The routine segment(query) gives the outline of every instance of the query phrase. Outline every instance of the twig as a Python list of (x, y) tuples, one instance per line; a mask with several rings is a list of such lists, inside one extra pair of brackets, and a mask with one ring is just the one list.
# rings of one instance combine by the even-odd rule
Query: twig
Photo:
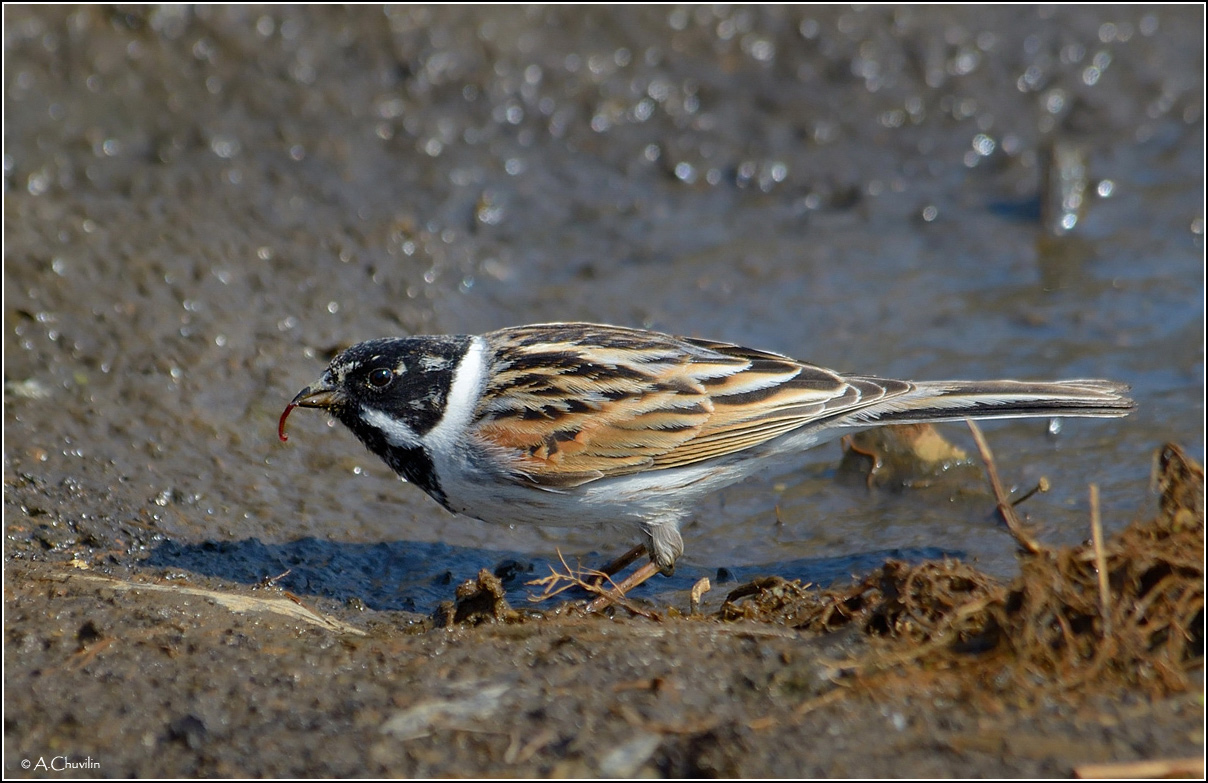
[[(559, 573), (551, 566), (549, 576), (525, 582), (530, 586), (541, 586), (545, 589), (541, 595), (527, 597), (530, 602), (537, 603), (545, 601), (576, 586), (581, 586), (590, 592), (605, 580), (611, 581), (605, 573), (600, 571), (582, 570), (577, 573), (570, 568), (560, 550), (556, 550), (560, 561), (566, 571), (565, 573)], [(590, 577), (598, 577), (599, 581), (594, 584), (586, 584), (582, 578), (584, 574)], [(554, 589), (554, 585), (562, 585)]]
[(277, 585), (278, 582), (287, 576), (292, 572), (292, 567), (282, 573), (272, 577), (268, 576), (263, 577), (252, 589), (273, 587)]
[(659, 620), (658, 616), (654, 613), (643, 611), (624, 599), (624, 595), (659, 572), (658, 565), (652, 561), (640, 567), (619, 583), (609, 580), (613, 585), (612, 589), (605, 591), (596, 588), (601, 593), (598, 597), (589, 602), (585, 609), (587, 613), (593, 613), (599, 611), (609, 605), (615, 603), (635, 614), (654, 620)]
[(304, 604), (296, 596), (277, 599), (267, 599), (166, 583), (142, 583), (126, 582), (99, 576), (72, 573), (65, 575), (64, 581), (79, 581), (92, 583), (114, 590), (150, 591), (174, 593), (180, 595), (206, 598), (229, 610), (239, 613), (253, 611), (266, 611), (319, 626), (334, 632), (363, 636), (367, 635), (364, 631), (320, 613)]
[(987, 471), (990, 482), (996, 498), (998, 510), (1011, 533), (1025, 550), (1032, 554), (1039, 554), (1045, 550), (1026, 531), (1016, 515), (999, 478), (993, 456), (981, 430), (973, 420), (966, 420), (972, 433)]
[(1101, 524), (1100, 509), (1099, 488), (1097, 484), (1093, 483), (1089, 485), (1090, 491), (1090, 506), (1092, 537), (1098, 581), (1103, 637), (1106, 638), (1112, 635), (1111, 609), (1106, 558), (1103, 543), (1103, 533)]
[[(852, 693), (847, 688), (836, 687), (829, 691), (801, 702), (793, 711), (787, 725), (795, 725), (807, 714), (817, 709), (837, 702)], [(751, 720), (747, 727), (754, 731), (762, 731), (784, 723), (785, 722), (775, 716), (769, 715), (764, 717)]]
[(73, 654), (63, 668), (73, 671), (79, 671), (93, 661), (100, 652), (109, 647), (115, 642), (114, 638), (110, 637), (101, 639)]
[[(658, 620), (657, 615), (641, 609), (624, 598), (624, 594), (607, 573), (592, 569), (585, 569), (577, 572), (571, 569), (559, 550), (559, 559), (566, 573), (559, 573), (551, 566), (549, 576), (527, 582), (528, 585), (545, 587), (542, 595), (529, 597), (530, 602), (542, 602), (574, 587), (578, 587), (597, 596), (588, 607), (589, 612), (597, 611), (608, 603), (616, 604), (636, 615)], [(596, 583), (588, 583), (583, 576), (597, 579)], [(613, 589), (607, 589), (602, 586), (606, 581)]]
[(507, 764), (520, 764), (526, 762), (541, 749), (558, 738), (558, 734), (552, 729), (548, 728), (539, 733), (522, 746), (520, 744), (522, 737), (518, 735), (513, 735), (509, 746), (505, 752), (503, 761)]
[(1126, 762), (1090, 763), (1079, 765), (1074, 768), (1074, 774), (1081, 778), (1165, 778), (1176, 777), (1203, 778), (1205, 766), (1203, 758), (1186, 758), (1184, 759), (1161, 759)]
[[(647, 553), (647, 549), (645, 543), (640, 543), (635, 545), (623, 554), (606, 564), (599, 570), (604, 574), (610, 577), (620, 572), (637, 560), (643, 555)], [(601, 585), (604, 580), (599, 578), (596, 585)]]
[[(556, 550), (560, 561), (565, 571), (559, 572), (551, 566), (549, 576), (525, 582), (531, 586), (543, 586), (544, 592), (537, 596), (529, 596), (530, 601), (536, 603), (544, 601), (575, 587), (579, 587), (588, 592), (596, 594), (603, 594), (607, 592), (601, 585), (607, 582), (611, 584), (612, 580), (606, 572), (594, 569), (571, 569), (560, 550)], [(589, 583), (586, 579), (597, 580)]]
[(1012, 507), (1018, 506), (1037, 493), (1046, 493), (1050, 490), (1051, 486), (1047, 477), (1041, 476), (1036, 486), (1018, 498), (1012, 501)]

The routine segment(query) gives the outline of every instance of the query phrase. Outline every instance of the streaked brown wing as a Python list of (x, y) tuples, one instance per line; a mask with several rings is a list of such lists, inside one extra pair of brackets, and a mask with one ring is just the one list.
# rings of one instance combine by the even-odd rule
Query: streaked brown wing
[(480, 437), (519, 453), (516, 469), (538, 486), (567, 487), (609, 476), (688, 465), (746, 449), (796, 429), (831, 411), (861, 404), (862, 394), (837, 374), (778, 355), (715, 342), (677, 338), (638, 330), (582, 324), (550, 324), (508, 329), (485, 336), (495, 352), (491, 379), (475, 416)]

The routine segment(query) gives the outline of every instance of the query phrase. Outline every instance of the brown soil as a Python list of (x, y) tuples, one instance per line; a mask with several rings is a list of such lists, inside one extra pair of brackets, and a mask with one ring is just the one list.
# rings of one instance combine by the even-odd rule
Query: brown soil
[[(8, 738), (17, 747), (71, 750), (71, 761), (102, 760), (101, 775), (708, 776), (966, 776), (1136, 773), (1140, 768), (1092, 765), (1144, 761), (1160, 765), (1141, 772), (1200, 776), (1203, 644), (1203, 472), (1176, 447), (1168, 445), (1159, 456), (1160, 513), (1103, 543), (1021, 554), (1022, 574), (1006, 585), (960, 562), (890, 563), (850, 587), (820, 591), (772, 576), (733, 590), (715, 612), (691, 615), (675, 607), (644, 606), (638, 615), (612, 605), (600, 615), (584, 615), (581, 600), (539, 610), (508, 607), (499, 579), (484, 571), (433, 618), (381, 617), (360, 625), (330, 618), (270, 584), (233, 594), (163, 581), (139, 584), (54, 565), (11, 563), (8, 575)], [(149, 708), (95, 722), (94, 709), (115, 686)], [(1095, 565), (1106, 561), (1106, 592), (1101, 592)]]

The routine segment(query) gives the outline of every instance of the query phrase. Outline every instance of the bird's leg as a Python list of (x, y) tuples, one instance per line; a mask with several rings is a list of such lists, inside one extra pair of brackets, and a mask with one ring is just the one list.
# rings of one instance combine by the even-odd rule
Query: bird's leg
[[(618, 599), (623, 597), (626, 593), (649, 579), (661, 571), (657, 563), (651, 561), (636, 570), (620, 583), (615, 584), (613, 588), (606, 593), (596, 598), (587, 605), (586, 612), (591, 613), (598, 611)], [(631, 553), (626, 553), (625, 557)]]
[[(611, 577), (630, 565), (638, 559), (648, 551), (645, 543), (639, 543), (623, 554), (603, 566), (600, 570), (606, 577)], [(602, 584), (605, 579), (601, 578), (595, 583), (598, 585)]]
[[(594, 612), (611, 603), (619, 601), (628, 592), (648, 580), (658, 572), (669, 577), (674, 571), (674, 564), (683, 551), (683, 543), (676, 522), (653, 524), (646, 528), (647, 541), (635, 546), (602, 569), (607, 579), (645, 554), (650, 554), (650, 561), (639, 568), (619, 583), (613, 583), (613, 588), (588, 604), (587, 611)], [(603, 588), (603, 578), (594, 585), (598, 588)]]

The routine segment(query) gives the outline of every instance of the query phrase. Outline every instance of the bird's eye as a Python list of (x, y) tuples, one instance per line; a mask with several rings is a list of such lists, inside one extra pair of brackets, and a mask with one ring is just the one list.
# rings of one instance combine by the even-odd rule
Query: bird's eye
[(394, 378), (394, 374), (389, 368), (376, 368), (369, 373), (368, 378), (369, 385), (375, 389), (381, 390), (390, 385)]

